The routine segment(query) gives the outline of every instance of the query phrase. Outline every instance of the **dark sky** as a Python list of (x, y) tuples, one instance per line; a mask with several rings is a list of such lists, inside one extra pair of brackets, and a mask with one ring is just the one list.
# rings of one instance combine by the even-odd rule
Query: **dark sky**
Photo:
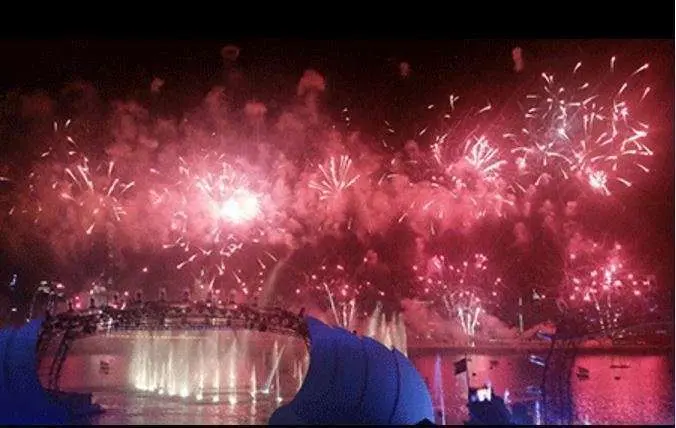
[[(0, 72), (0, 91), (44, 89), (54, 94), (67, 82), (79, 79), (91, 81), (106, 98), (116, 98), (147, 90), (154, 75), (165, 79), (168, 90), (175, 89), (194, 96), (186, 98), (186, 104), (199, 101), (222, 72), (222, 63), (219, 50), (229, 42), (242, 48), (237, 66), (244, 72), (252, 94), (260, 99), (283, 98), (294, 91), (296, 82), (306, 68), (315, 68), (328, 78), (327, 102), (331, 107), (349, 106), (365, 121), (382, 118), (385, 102), (381, 94), (389, 94), (391, 83), (397, 80), (397, 64), (404, 60), (411, 64), (414, 79), (406, 101), (412, 106), (422, 106), (448, 96), (451, 91), (461, 92), (471, 88), (478, 100), (486, 92), (498, 103), (514, 95), (515, 89), (535, 78), (544, 67), (569, 66), (577, 61), (607, 61), (612, 54), (640, 65), (641, 60), (650, 60), (654, 82), (652, 94), (656, 107), (652, 122), (657, 135), (655, 172), (624, 202), (624, 212), (610, 221), (611, 227), (640, 242), (639, 246), (648, 258), (659, 259), (658, 265), (668, 270), (661, 277), (673, 279), (674, 173), (673, 145), (674, 41), (626, 40), (587, 41), (583, 40), (460, 40), (452, 41), (370, 40), (337, 40), (264, 39), (234, 40), (206, 41), (6, 41), (0, 41), (0, 57), (4, 59)], [(511, 50), (516, 46), (522, 47), (529, 72), (517, 76), (512, 70)]]
[(673, 63), (673, 42), (608, 40), (598, 41), (572, 40), (446, 40), (346, 40), (253, 39), (249, 40), (190, 41), (116, 41), (110, 40), (0, 41), (0, 53), (5, 60), (0, 71), (0, 81), (4, 89), (19, 85), (31, 87), (48, 87), (78, 78), (100, 82), (103, 89), (114, 91), (125, 91), (147, 84), (147, 79), (153, 75), (171, 76), (180, 81), (205, 82), (222, 68), (219, 49), (230, 42), (241, 47), (240, 64), (248, 70), (268, 75), (279, 74), (296, 76), (309, 67), (313, 67), (330, 76), (336, 87), (347, 86), (362, 89), (383, 80), (383, 76), (389, 67), (403, 60), (407, 61), (429, 81), (435, 81), (439, 84), (450, 76), (464, 80), (473, 77), (480, 81), (485, 77), (499, 78), (511, 72), (511, 50), (516, 46), (521, 46), (528, 61), (535, 63), (570, 61), (585, 57), (638, 56), (659, 60), (658, 55)]
[[(402, 60), (411, 63), (413, 77), (402, 95), (407, 106), (422, 106), (445, 99), (451, 91), (476, 98), (477, 104), (490, 97), (492, 102), (498, 103), (515, 95), (515, 88), (537, 79), (540, 71), (549, 68), (567, 69), (579, 59), (586, 63), (602, 60), (604, 67), (611, 55), (637, 61), (648, 58), (654, 63), (651, 72), (661, 76), (662, 88), (653, 88), (654, 93), (672, 94), (673, 80), (662, 77), (673, 76), (673, 42), (641, 40), (444, 40), (347, 40), (253, 39), (247, 40), (183, 41), (67, 41), (0, 41), (0, 56), (7, 59), (0, 68), (0, 89), (45, 89), (55, 92), (66, 82), (82, 79), (93, 82), (105, 98), (116, 98), (146, 91), (152, 78), (158, 76), (167, 81), (164, 90), (179, 93), (182, 97), (175, 107), (179, 110), (187, 110), (200, 100), (221, 74), (223, 68), (219, 50), (229, 42), (242, 48), (237, 66), (246, 76), (248, 95), (267, 101), (288, 99), (293, 92), (299, 77), (306, 68), (315, 68), (327, 77), (328, 87), (326, 98), (329, 105), (336, 108), (350, 106), (355, 112), (354, 116), (372, 124), (387, 117), (387, 104), (391, 102), (393, 82), (398, 81), (397, 66)], [(517, 75), (512, 72), (511, 50), (516, 46), (522, 46), (530, 73)], [(670, 96), (660, 101), (664, 104), (673, 104)], [(464, 88), (473, 88), (469, 95)]]

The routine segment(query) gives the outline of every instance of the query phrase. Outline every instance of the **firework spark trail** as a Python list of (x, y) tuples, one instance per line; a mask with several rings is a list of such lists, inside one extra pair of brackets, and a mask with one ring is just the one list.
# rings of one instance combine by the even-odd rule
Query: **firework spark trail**
[[(476, 334), (476, 328), (479, 323), (481, 313), (487, 312), (498, 299), (498, 289), (503, 286), (501, 278), (492, 278), (488, 272), (487, 257), (482, 254), (475, 254), (472, 260), (467, 260), (456, 266), (446, 263), (444, 257), (435, 256), (428, 263), (427, 272), (419, 272), (418, 280), (423, 294), (435, 298), (440, 298), (447, 315), (458, 319), (464, 333), (471, 338)], [(413, 269), (418, 271), (417, 267)]]
[[(450, 111), (444, 115), (444, 119), (456, 119), (449, 124), (447, 128), (434, 137), (434, 142), (431, 148), (433, 157), (438, 165), (447, 173), (452, 169), (452, 165), (462, 158), (470, 158), (467, 160), (475, 165), (486, 160), (481, 156), (476, 156), (481, 153), (474, 152), (474, 147), (471, 147), (472, 143), (478, 143), (482, 140), (484, 140), (484, 136), (476, 136), (480, 128), (480, 122), (477, 122), (477, 118), (481, 119), (485, 113), (492, 109), (490, 103), (485, 107), (477, 111), (471, 109), (460, 116), (456, 118), (455, 113), (456, 103), (460, 98), (451, 94), (449, 98)], [(458, 151), (458, 147), (465, 141), (464, 151)], [(486, 148), (487, 142), (482, 146), (475, 149)]]
[(452, 317), (456, 314), (464, 333), (469, 337), (474, 337), (476, 333), (476, 326), (478, 322), (479, 316), (482, 310), (480, 303), (480, 299), (470, 292), (461, 292), (442, 296), (445, 307), (449, 316)]
[[(331, 312), (337, 325), (349, 329), (353, 322), (357, 313), (358, 306), (358, 302), (362, 289), (363, 284), (360, 284), (353, 279), (354, 273), (348, 272), (346, 267), (341, 264), (337, 264), (330, 267), (325, 264), (321, 264), (318, 269), (314, 270), (309, 275), (302, 273), (305, 277), (307, 290), (313, 293), (319, 301), (324, 301), (328, 302), (328, 308)], [(299, 293), (300, 289), (295, 291)]]
[(499, 150), (490, 146), (488, 141), (483, 135), (474, 141), (467, 141), (465, 148), (465, 154), (464, 158), (467, 162), (478, 170), (482, 176), (487, 178), (494, 177), (497, 173), (499, 168), (508, 161), (498, 159)]
[[(430, 149), (431, 161), (418, 162), (424, 180), (414, 182), (409, 189), (398, 190), (407, 205), (402, 207), (397, 221), (400, 223), (407, 219), (419, 225), (420, 232), (434, 236), (450, 228), (455, 228), (459, 224), (467, 227), (488, 214), (502, 216), (504, 206), (512, 204), (502, 183), (506, 177), (502, 172), (502, 167), (508, 163), (501, 155), (500, 149), (492, 145), (481, 130), (496, 127), (485, 115), (494, 108), (490, 103), (482, 108), (471, 108), (462, 113), (457, 112), (458, 96), (451, 94), (449, 98), (449, 110), (443, 114), (443, 127), (441, 132), (436, 133)], [(391, 178), (403, 173), (393, 173), (387, 177)], [(379, 186), (384, 182), (380, 179)]]
[(308, 184), (310, 188), (318, 191), (320, 195), (320, 200), (325, 200), (329, 198), (334, 198), (355, 184), (361, 175), (352, 173), (352, 161), (350, 157), (346, 155), (342, 155), (337, 159), (332, 156), (329, 160), (327, 166), (319, 165), (319, 169), (321, 178), (317, 181), (313, 180)]
[[(114, 176), (114, 161), (108, 161), (92, 171), (87, 157), (83, 156), (83, 161), (72, 168), (64, 169), (67, 178), (77, 187), (69, 186), (59, 194), (63, 199), (74, 202), (84, 210), (91, 210), (91, 223), (86, 232), (87, 236), (91, 234), (100, 217), (104, 222), (107, 216), (102, 217), (98, 214), (110, 213), (116, 222), (120, 221), (123, 216), (127, 214), (121, 200), (125, 193), (135, 185), (135, 180), (124, 184), (119, 177)], [(72, 169), (78, 171), (77, 175), (73, 173)], [(106, 174), (101, 174), (101, 170), (106, 170)]]
[[(166, 209), (171, 219), (169, 242), (162, 245), (164, 249), (185, 254), (185, 258), (176, 265), (177, 270), (190, 269), (201, 290), (212, 291), (218, 278), (246, 295), (261, 291), (268, 266), (256, 249), (265, 236), (265, 230), (259, 226), (262, 214), (261, 197), (253, 188), (247, 172), (225, 160), (225, 154), (210, 152), (205, 155), (178, 158), (175, 178), (169, 174), (169, 184), (159, 190), (153, 189), (148, 193), (157, 209)], [(244, 272), (241, 265), (252, 265), (256, 272)], [(246, 251), (249, 262), (242, 259)]]
[(621, 246), (617, 243), (610, 249), (589, 241), (580, 246), (569, 247), (565, 273), (565, 280), (561, 291), (565, 305), (573, 307), (585, 317), (590, 326), (595, 326), (611, 336), (635, 308), (647, 305), (654, 283), (654, 276), (638, 273), (630, 268)]
[[(500, 214), (502, 205), (515, 204), (504, 185), (515, 176), (525, 182), (521, 189), (544, 183), (552, 177), (579, 182), (602, 194), (610, 195), (618, 183), (631, 187), (631, 165), (641, 172), (651, 171), (646, 160), (654, 154), (647, 144), (650, 125), (639, 120), (644, 101), (649, 100), (650, 87), (634, 83), (650, 68), (643, 64), (610, 89), (601, 84), (622, 76), (615, 57), (611, 58), (609, 78), (597, 84), (584, 81), (585, 68), (580, 61), (573, 66), (569, 84), (561, 85), (553, 74), (542, 74), (543, 89), (537, 94), (528, 94), (523, 131), (494, 133), (495, 124), (485, 125), (496, 109), (490, 102), (469, 111), (457, 121), (460, 97), (450, 94), (443, 129), (431, 149), (433, 159), (425, 159), (425, 149), (416, 150), (418, 158), (403, 150), (398, 172), (383, 176), (376, 186), (370, 186), (371, 171), (388, 169), (385, 164), (371, 169), (365, 159), (380, 163), (383, 159), (362, 143), (360, 157), (354, 161), (347, 155), (329, 157), (315, 172), (308, 184), (308, 169), (297, 165), (281, 181), (304, 183), (297, 187), (284, 184), (281, 193), (306, 192), (300, 202), (323, 200), (331, 221), (349, 212), (348, 230), (355, 222), (371, 236), (387, 229), (398, 217), (417, 231), (428, 228), (430, 237), (451, 229), (464, 231), (492, 212)], [(271, 187), (278, 171), (266, 164), (258, 170), (241, 158), (218, 152), (204, 152), (201, 138), (218, 134), (199, 130), (189, 137), (179, 132), (170, 150), (153, 152), (167, 158), (152, 167), (142, 158), (154, 149), (132, 151), (132, 156), (87, 152), (87, 141), (75, 136), (69, 119), (65, 124), (54, 123), (54, 129), (62, 141), (43, 151), (29, 186), (38, 187), (40, 195), (30, 207), (37, 219), (51, 209), (55, 196), (70, 216), (63, 222), (97, 236), (100, 225), (114, 224), (115, 232), (130, 223), (139, 230), (157, 220), (153, 243), (178, 256), (175, 268), (196, 275), (201, 285), (211, 290), (220, 281), (231, 283), (244, 294), (254, 293), (268, 265), (275, 264), (262, 257), (260, 249), (275, 230), (272, 211), (304, 227), (320, 214), (315, 209), (297, 213), (286, 199), (272, 209)], [(453, 317), (459, 317), (464, 330), (471, 335), (496, 294), (490, 290), (501, 282), (484, 276), (476, 259), (459, 267), (445, 266), (442, 278), (424, 276), (425, 293), (442, 297)], [(320, 280), (309, 281), (308, 287), (318, 289), (324, 302), (328, 292), (337, 322), (349, 325), (354, 315), (356, 299), (367, 285), (356, 283), (343, 272), (333, 272)], [(348, 207), (344, 195), (362, 197), (363, 206), (378, 199), (371, 207)], [(271, 145), (267, 155), (283, 157), (275, 166), (295, 163)], [(422, 136), (436, 135), (435, 124), (409, 131)], [(417, 178), (406, 168), (411, 164), (430, 169)], [(150, 201), (150, 208), (139, 215), (130, 209), (140, 202)], [(501, 133), (509, 142), (511, 152), (495, 142)], [(253, 274), (244, 267), (247, 263), (258, 269)], [(346, 144), (344, 153), (358, 153)], [(440, 104), (425, 106), (432, 113)], [(516, 162), (516, 174), (508, 167)], [(231, 142), (219, 134), (221, 143)], [(25, 208), (10, 208), (10, 214)], [(386, 122), (391, 134), (395, 126)], [(127, 140), (137, 139), (131, 131)], [(307, 123), (297, 123), (302, 130)]]
[(341, 323), (339, 319), (338, 312), (334, 301), (333, 296), (327, 284), (324, 281), (323, 285), (327, 294), (330, 305), (330, 307), (335, 319), (336, 325), (341, 325)]
[[(610, 195), (612, 183), (619, 183), (629, 188), (633, 183), (625, 174), (633, 173), (626, 165), (645, 172), (649, 171), (641, 160), (654, 154), (646, 142), (648, 135), (649, 125), (635, 118), (636, 114), (641, 114), (640, 105), (650, 91), (650, 87), (642, 87), (627, 80), (621, 83), (619, 89), (607, 88), (603, 80), (597, 85), (573, 83), (565, 86), (558, 84), (554, 75), (542, 74), (545, 83), (542, 94), (528, 94), (529, 106), (524, 114), (525, 124), (520, 133), (505, 133), (504, 138), (518, 142), (512, 153), (518, 156), (515, 161), (521, 173), (533, 176), (537, 186), (544, 176), (567, 179), (576, 178), (602, 194)], [(627, 77), (632, 79), (647, 70), (650, 65), (644, 64)], [(579, 75), (578, 71), (582, 69), (582, 63), (577, 62), (569, 81), (574, 82)], [(615, 71), (615, 60), (613, 56), (610, 74)], [(638, 92), (643, 94), (638, 98)]]
[[(40, 154), (41, 164), (50, 168), (30, 172), (28, 188), (30, 193), (40, 192), (36, 197), (37, 203), (36, 216), (43, 212), (41, 202), (51, 200), (49, 191), (53, 192), (56, 201), (65, 202), (71, 207), (75, 207), (78, 214), (78, 221), (83, 229), (85, 237), (91, 235), (97, 226), (109, 221), (120, 222), (127, 213), (125, 202), (126, 193), (137, 184), (133, 180), (126, 182), (115, 174), (115, 161), (105, 160), (93, 167), (89, 155), (78, 149), (78, 145), (70, 135), (65, 135), (66, 144), (75, 148), (50, 148)], [(71, 123), (70, 118), (61, 129), (66, 131)], [(59, 131), (59, 125), (55, 121), (54, 126), (55, 132)]]

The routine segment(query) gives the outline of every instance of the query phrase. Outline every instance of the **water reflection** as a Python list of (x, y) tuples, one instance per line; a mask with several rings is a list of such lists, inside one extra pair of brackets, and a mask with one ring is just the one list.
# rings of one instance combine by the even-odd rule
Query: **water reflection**
[[(230, 359), (232, 354), (225, 352), (218, 359), (217, 370), (208, 370), (206, 361), (210, 358), (207, 343), (202, 348), (191, 345), (183, 351), (188, 359), (193, 385), (220, 385), (223, 399), (216, 403), (209, 399), (197, 400), (193, 389), (186, 398), (157, 394), (157, 390), (138, 391), (133, 384), (134, 360), (128, 351), (130, 340), (81, 343), (65, 364), (62, 381), (63, 389), (94, 393), (95, 400), (106, 408), (107, 412), (92, 419), (93, 424), (265, 424), (272, 412), (281, 404), (289, 401), (301, 385), (307, 364), (307, 354), (302, 343), (272, 336), (247, 341), (247, 356)], [(580, 355), (574, 365), (589, 369), (589, 380), (573, 377), (572, 394), (578, 419), (600, 424), (674, 424), (674, 384), (673, 355), (644, 355), (617, 357), (606, 355)], [(541, 382), (541, 369), (528, 362), (527, 355), (472, 355), (467, 374), (455, 375), (453, 362), (465, 357), (460, 354), (433, 354), (416, 355), (411, 358), (429, 385), (437, 407), (443, 407), (447, 424), (458, 424), (466, 419), (467, 377), (473, 387), (490, 382), (497, 394), (504, 395), (508, 389), (511, 401), (528, 400), (527, 388)], [(101, 361), (107, 361), (109, 370), (101, 370)], [(278, 360), (277, 374), (269, 375)], [(628, 364), (629, 368), (610, 368)], [(238, 353), (244, 344), (238, 343)], [(227, 339), (223, 344), (227, 352)]]
[[(582, 355), (577, 358), (576, 366), (587, 368), (590, 373), (588, 380), (573, 377), (571, 387), (577, 421), (586, 421), (596, 424), (674, 424), (674, 393), (673, 356), (658, 355), (652, 356), (623, 356), (619, 365), (617, 356), (607, 355)], [(527, 393), (529, 386), (540, 385), (542, 377), (541, 369), (528, 362), (526, 354), (505, 356), (475, 355), (470, 357), (467, 376), (472, 387), (490, 383), (497, 394), (504, 396), (507, 390), (511, 401), (531, 402), (533, 397)], [(464, 355), (448, 355), (443, 356), (442, 373), (445, 389), (444, 402), (447, 423), (460, 423), (468, 418), (466, 406), (467, 384), (466, 374), (454, 375), (453, 362), (462, 359)], [(427, 381), (431, 391), (434, 391), (435, 355), (413, 357), (416, 366)], [(627, 364), (630, 368), (610, 368)]]
[[(596, 423), (611, 424), (619, 424), (626, 423), (623, 409), (631, 409), (633, 422), (657, 423), (670, 421), (673, 425), (674, 393), (673, 362), (662, 356), (638, 356), (630, 358), (620, 358), (609, 356), (583, 356), (577, 359), (577, 364), (588, 369), (590, 373), (589, 380), (576, 379), (571, 386), (575, 398), (578, 415), (583, 419), (588, 419)], [(664, 403), (671, 403), (670, 417), (664, 407)]]

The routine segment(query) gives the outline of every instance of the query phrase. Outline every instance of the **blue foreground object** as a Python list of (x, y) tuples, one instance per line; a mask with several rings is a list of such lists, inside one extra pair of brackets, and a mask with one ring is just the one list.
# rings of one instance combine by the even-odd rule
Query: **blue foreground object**
[(80, 409), (73, 409), (67, 402), (51, 394), (43, 388), (38, 379), (36, 347), (42, 321), (34, 320), (18, 328), (6, 328), (0, 329), (0, 426), (6, 425), (45, 424), (51, 425), (70, 423), (73, 413)]
[(426, 419), (434, 421), (433, 405), (430, 394), (421, 376), (406, 357), (397, 350), (391, 350), (373, 339), (358, 336), (341, 328), (331, 327), (311, 317), (306, 317), (310, 343), (310, 363), (304, 383), (293, 400), (275, 411), (269, 421), (269, 425), (338, 424), (362, 424), (403, 425), (416, 424)]

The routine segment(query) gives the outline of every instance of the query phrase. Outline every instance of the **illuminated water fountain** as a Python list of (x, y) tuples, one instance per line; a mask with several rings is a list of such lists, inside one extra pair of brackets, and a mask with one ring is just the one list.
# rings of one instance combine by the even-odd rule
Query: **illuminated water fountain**
[[(273, 397), (278, 403), (284, 399), (280, 386), (280, 370), (285, 351), (293, 338), (283, 338), (287, 343), (281, 347), (278, 340), (251, 331), (202, 331), (198, 332), (156, 332), (136, 335), (133, 340), (129, 382), (138, 390), (200, 402), (204, 401), (219, 402), (224, 400), (233, 405), (244, 400), (256, 401), (260, 394), (267, 395), (274, 393)], [(307, 366), (293, 361), (293, 377), (301, 386)], [(259, 375), (265, 376), (260, 384)]]
[(397, 314), (393, 315), (392, 319), (388, 320), (386, 316), (382, 311), (382, 306), (379, 302), (374, 312), (369, 318), (367, 322), (366, 336), (370, 337), (380, 342), (389, 348), (397, 348), (402, 354), (407, 355), (407, 343), (406, 328), (403, 314)]
[(267, 394), (270, 392), (271, 386), (275, 376), (278, 372), (279, 368), (279, 364), (284, 351), (284, 347), (280, 352), (278, 343), (275, 339), (273, 346), (272, 356), (271, 369), (264, 387), (261, 391), (262, 393)]
[(442, 361), (441, 357), (438, 353), (435, 359), (433, 385), (432, 386), (433, 401), (437, 415), (437, 419), (436, 422), (442, 425), (446, 425), (445, 416), (446, 411), (445, 398), (444, 400), (445, 395), (443, 382), (442, 369)]

